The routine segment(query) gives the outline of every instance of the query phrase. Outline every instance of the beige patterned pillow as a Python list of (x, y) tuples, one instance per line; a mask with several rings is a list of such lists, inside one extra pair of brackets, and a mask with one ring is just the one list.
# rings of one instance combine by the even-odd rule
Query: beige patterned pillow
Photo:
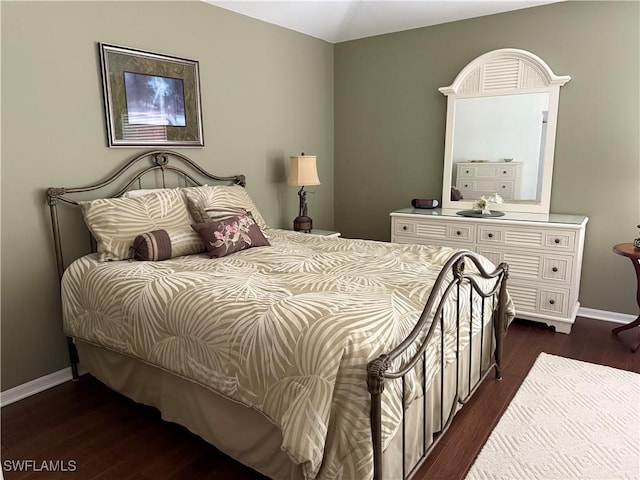
[(164, 190), (166, 190), (162, 188), (155, 188), (151, 189), (138, 189), (125, 191), (122, 195), (123, 198), (131, 198), (149, 194), (154, 193), (160, 192)]
[(130, 198), (110, 198), (79, 202), (86, 224), (96, 240), (99, 261), (124, 260), (128, 258), (130, 246), (138, 235), (155, 230), (166, 230), (171, 240), (173, 257), (203, 252), (205, 248), (198, 235), (190, 227), (192, 221), (180, 188), (161, 191), (146, 195)]
[(253, 201), (244, 187), (236, 185), (231, 186), (225, 185), (211, 186), (187, 187), (182, 190), (187, 199), (191, 201), (195, 206), (208, 211), (218, 209), (240, 208), (246, 210), (253, 218), (258, 226), (262, 229), (267, 228), (266, 223)]

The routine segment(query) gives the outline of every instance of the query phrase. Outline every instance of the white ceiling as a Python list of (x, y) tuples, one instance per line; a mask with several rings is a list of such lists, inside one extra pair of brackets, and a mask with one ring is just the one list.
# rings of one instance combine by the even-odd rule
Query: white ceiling
[(493, 0), (489, 1), (475, 0), (288, 0), (203, 0), (206, 2), (241, 14), (296, 31), (333, 43), (351, 40), (476, 17), (558, 2), (563, 0)]

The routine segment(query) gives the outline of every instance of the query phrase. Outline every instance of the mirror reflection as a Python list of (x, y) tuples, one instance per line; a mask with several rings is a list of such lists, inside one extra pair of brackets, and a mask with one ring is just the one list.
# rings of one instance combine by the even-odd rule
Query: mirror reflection
[(506, 202), (530, 204), (537, 204), (541, 202), (544, 168), (544, 157), (550, 96), (548, 92), (535, 93), (457, 98), (454, 105), (451, 181), (452, 191), (452, 200), (474, 200), (486, 195), (499, 194)]

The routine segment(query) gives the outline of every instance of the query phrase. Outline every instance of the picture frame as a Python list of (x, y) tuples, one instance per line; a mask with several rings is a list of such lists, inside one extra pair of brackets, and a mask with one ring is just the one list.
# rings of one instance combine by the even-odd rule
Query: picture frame
[(199, 61), (192, 60), (103, 43), (99, 43), (99, 48), (101, 67), (108, 142), (109, 147), (204, 147), (199, 76)]

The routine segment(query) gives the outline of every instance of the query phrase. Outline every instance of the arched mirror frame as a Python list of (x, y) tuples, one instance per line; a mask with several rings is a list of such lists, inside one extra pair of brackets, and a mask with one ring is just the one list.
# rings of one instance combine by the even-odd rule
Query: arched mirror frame
[(540, 199), (539, 203), (532, 204), (512, 203), (506, 202), (500, 205), (497, 210), (512, 212), (523, 212), (545, 214), (549, 214), (553, 168), (559, 94), (559, 88), (570, 80), (571, 76), (557, 76), (543, 60), (530, 52), (518, 49), (504, 48), (483, 54), (464, 67), (450, 86), (439, 88), (440, 92), (447, 96), (447, 109), (443, 184), (442, 207), (446, 209), (466, 210), (472, 208), (473, 202), (464, 200), (451, 201), (451, 192), (454, 162), (453, 157), (455, 106), (458, 99), (548, 92), (549, 99), (546, 137), (542, 162), (543, 172)]

